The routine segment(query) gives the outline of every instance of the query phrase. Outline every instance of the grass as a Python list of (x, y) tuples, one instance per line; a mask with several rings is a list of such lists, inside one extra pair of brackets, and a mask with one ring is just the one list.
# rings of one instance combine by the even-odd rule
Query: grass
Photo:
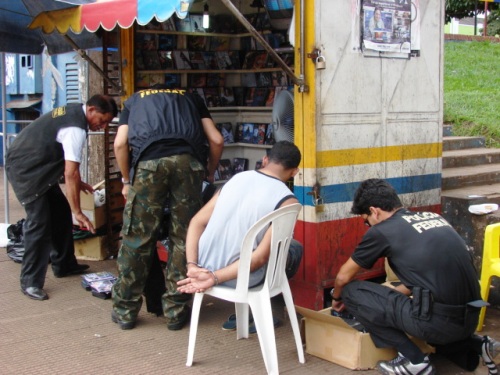
[(444, 70), (444, 123), (453, 124), (453, 134), (458, 135), (465, 135), (484, 136), (488, 147), (500, 147), (500, 43), (480, 42), (459, 42), (447, 41), (445, 45)]

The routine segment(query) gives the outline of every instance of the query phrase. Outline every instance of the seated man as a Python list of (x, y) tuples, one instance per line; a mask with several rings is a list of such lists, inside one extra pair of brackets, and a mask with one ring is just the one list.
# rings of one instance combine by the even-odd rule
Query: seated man
[[(299, 149), (291, 142), (282, 141), (275, 144), (268, 155), (264, 157), (263, 167), (257, 171), (247, 171), (239, 173), (232, 177), (192, 219), (189, 225), (186, 242), (187, 278), (178, 282), (178, 290), (185, 293), (202, 292), (218, 284), (235, 286), (237, 274), (241, 242), (249, 228), (262, 217), (280, 207), (299, 202), (284, 183), (297, 174), (301, 157)], [(265, 273), (265, 265), (268, 260), (270, 248), (270, 230), (259, 238), (259, 242), (252, 255), (250, 282), (251, 287), (262, 283)], [(294, 255), (288, 256), (299, 262), (301, 257)], [(287, 268), (296, 269), (296, 265), (287, 264)], [(301, 250), (300, 246), (294, 247)]]
[[(417, 374), (424, 375), (435, 374), (435, 370), (428, 357), (408, 338), (407, 334), (425, 341), (446, 352), (459, 341), (463, 350), (473, 350), (478, 365), (480, 354), (488, 367), (491, 374), (496, 373), (496, 367), (492, 359), (498, 343), (486, 336), (482, 337), (474, 335), (479, 315), (480, 307), (486, 305), (481, 299), (477, 274), (474, 268), (471, 255), (461, 237), (440, 215), (430, 212), (413, 212), (403, 208), (395, 189), (382, 179), (370, 179), (361, 183), (355, 194), (351, 212), (362, 217), (366, 225), (370, 227), (350, 257), (338, 272), (332, 294), (332, 309), (339, 312), (346, 309), (366, 328), (377, 347), (391, 347), (397, 349), (399, 356), (390, 361), (380, 361), (376, 368), (383, 374)], [(390, 267), (403, 284), (393, 288), (366, 281), (352, 280), (361, 268), (370, 269), (381, 257), (387, 257)]]

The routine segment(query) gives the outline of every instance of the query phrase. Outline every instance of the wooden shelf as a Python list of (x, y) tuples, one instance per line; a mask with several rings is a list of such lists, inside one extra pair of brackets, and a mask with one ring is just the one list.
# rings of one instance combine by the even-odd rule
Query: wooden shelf
[(153, 70), (137, 70), (138, 73), (147, 74), (155, 74), (159, 73), (174, 74), (205, 74), (209, 73), (228, 74), (235, 74), (252, 73), (256, 72), (260, 73), (265, 72), (273, 72), (282, 71), (282, 69), (278, 67), (279, 68), (263, 68), (255, 69), (221, 70), (206, 70), (184, 69), (175, 69)]
[(224, 107), (220, 106), (222, 107), (209, 107), (209, 111), (212, 112), (272, 112), (272, 107), (252, 106), (238, 106)]
[(268, 149), (272, 148), (272, 145), (260, 144), (255, 144), (238, 142), (236, 143), (234, 143), (224, 144), (224, 148), (233, 148), (240, 147), (247, 148), (264, 149)]
[(141, 30), (137, 29), (136, 32), (146, 34), (154, 34), (175, 35), (196, 36), (219, 37), (226, 37), (237, 38), (248, 37), (253, 34), (247, 33), (239, 33), (235, 34), (225, 33), (221, 33), (199, 32), (194, 32), (176, 31), (154, 30)]

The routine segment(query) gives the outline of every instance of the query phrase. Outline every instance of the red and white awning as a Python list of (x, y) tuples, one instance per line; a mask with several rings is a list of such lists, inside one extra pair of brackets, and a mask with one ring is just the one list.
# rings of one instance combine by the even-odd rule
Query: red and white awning
[(139, 25), (147, 25), (154, 17), (160, 22), (167, 21), (175, 12), (179, 18), (185, 18), (188, 13), (190, 7), (194, 0), (85, 0), (83, 5), (81, 0), (59, 0), (68, 3), (81, 5), (64, 9), (43, 12), (36, 16), (29, 26), (31, 29), (42, 28), (44, 33), (51, 33), (55, 30), (63, 34), (70, 30), (77, 34), (81, 32), (85, 29), (91, 32), (94, 32), (101, 27), (109, 32), (117, 26), (123, 28), (127, 28), (131, 27), (135, 20)]

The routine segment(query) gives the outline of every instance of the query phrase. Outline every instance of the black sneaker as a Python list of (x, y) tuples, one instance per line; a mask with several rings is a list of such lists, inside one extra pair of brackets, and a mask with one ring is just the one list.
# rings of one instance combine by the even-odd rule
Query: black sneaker
[(191, 315), (191, 309), (186, 309), (178, 315), (175, 319), (171, 319), (167, 324), (167, 328), (172, 331), (181, 330), (186, 324), (189, 320)]
[(481, 347), (481, 356), (484, 363), (488, 368), (489, 375), (494, 375), (498, 374), (498, 369), (493, 359), (498, 355), (500, 348), (500, 342), (493, 339), (488, 336), (484, 336), (483, 341)]
[(112, 310), (111, 317), (112, 322), (117, 323), (122, 330), (129, 330), (134, 328), (136, 324), (136, 322), (134, 321), (126, 322), (128, 321), (121, 320), (114, 310)]
[(377, 368), (379, 372), (385, 375), (432, 375), (436, 374), (436, 370), (431, 363), (427, 355), (422, 363), (414, 364), (400, 353), (399, 352), (397, 357), (389, 361), (382, 361), (377, 364)]

